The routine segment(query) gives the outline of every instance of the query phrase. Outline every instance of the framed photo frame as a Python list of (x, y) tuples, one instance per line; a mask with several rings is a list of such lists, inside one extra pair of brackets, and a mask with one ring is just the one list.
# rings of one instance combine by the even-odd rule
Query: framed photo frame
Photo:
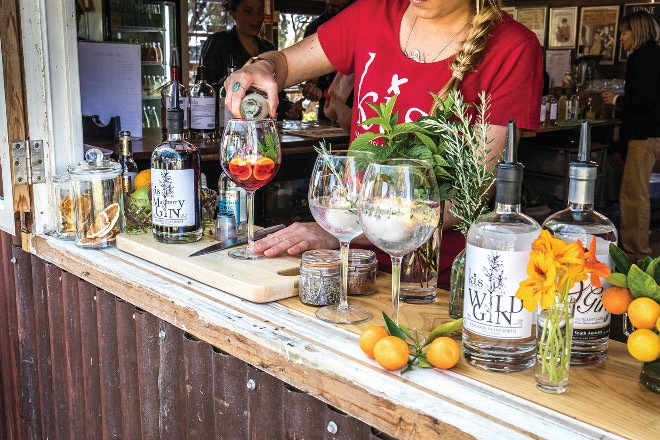
[(546, 20), (548, 8), (547, 6), (536, 6), (534, 7), (522, 7), (516, 8), (516, 20), (524, 25), (535, 33), (542, 47), (545, 47)]
[(576, 44), (577, 17), (578, 7), (567, 7), (565, 8), (550, 8), (549, 13), (548, 40), (548, 49), (570, 49), (575, 48)]
[(599, 64), (614, 64), (618, 35), (618, 20), (620, 5), (614, 5), (612, 6), (588, 7), (582, 7), (581, 11), (579, 35), (578, 46), (578, 56), (593, 55), (598, 55), (602, 56)]

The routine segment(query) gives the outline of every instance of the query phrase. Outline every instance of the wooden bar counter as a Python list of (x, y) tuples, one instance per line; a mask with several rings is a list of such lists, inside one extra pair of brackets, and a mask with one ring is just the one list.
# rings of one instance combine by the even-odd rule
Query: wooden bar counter
[[(183, 330), (194, 337), (263, 371), (394, 438), (409, 439), (468, 438), (501, 439), (542, 438), (559, 439), (603, 439), (608, 438), (657, 439), (660, 431), (660, 396), (645, 389), (639, 382), (640, 364), (628, 356), (624, 343), (611, 342), (607, 360), (601, 367), (571, 368), (568, 391), (562, 395), (549, 395), (535, 389), (533, 370), (512, 374), (484, 372), (469, 365), (462, 359), (454, 369), (447, 371), (432, 369), (417, 370), (402, 375), (384, 370), (360, 351), (357, 342), (358, 333), (368, 325), (382, 325), (381, 310), (391, 314), (389, 274), (379, 274), (376, 294), (365, 297), (350, 297), (348, 301), (368, 306), (375, 318), (360, 325), (333, 325), (314, 318), (315, 308), (303, 305), (296, 296), (263, 305), (246, 301), (165, 269), (112, 247), (101, 250), (80, 249), (72, 243), (45, 236), (38, 236), (31, 239), (32, 254)], [(433, 327), (447, 320), (447, 292), (440, 292), (438, 300), (429, 306), (401, 304), (402, 324), (427, 332)], [(318, 438), (342, 438), (341, 429), (333, 437), (330, 424), (326, 433), (318, 433)], [(172, 252), (177, 253), (177, 246), (172, 244)]]

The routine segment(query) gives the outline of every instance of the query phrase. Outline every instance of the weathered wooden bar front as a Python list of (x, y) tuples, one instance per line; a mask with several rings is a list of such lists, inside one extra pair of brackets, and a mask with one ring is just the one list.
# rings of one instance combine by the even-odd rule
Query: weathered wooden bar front
[[(479, 371), (462, 361), (453, 371), (419, 370), (402, 375), (384, 370), (359, 350), (356, 333), (369, 324), (381, 324), (380, 311), (390, 312), (389, 274), (379, 274), (377, 294), (351, 300), (369, 306), (377, 317), (361, 326), (335, 326), (314, 318), (313, 311), (294, 297), (265, 304), (251, 303), (116, 249), (92, 250), (77, 248), (73, 243), (42, 236), (32, 238), (33, 254), (27, 254), (3, 233), (2, 248), (4, 286), (1, 305), (9, 317), (0, 327), (1, 366), (6, 428), (20, 426), (20, 432), (7, 431), (10, 438), (337, 438), (383, 438), (422, 439), (453, 438), (658, 438), (660, 397), (643, 388), (638, 381), (640, 365), (626, 353), (624, 344), (612, 341), (609, 356), (603, 367), (572, 369), (569, 390), (565, 395), (547, 395), (535, 389), (532, 372), (506, 375)], [(448, 319), (444, 295), (430, 306), (402, 305), (402, 323), (426, 330)]]

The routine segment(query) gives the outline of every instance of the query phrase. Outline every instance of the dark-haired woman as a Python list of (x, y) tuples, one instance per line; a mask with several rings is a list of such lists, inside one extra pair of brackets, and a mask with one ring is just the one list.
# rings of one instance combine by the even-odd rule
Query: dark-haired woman
[(628, 145), (619, 197), (620, 207), (620, 245), (634, 262), (652, 254), (649, 242), (650, 222), (650, 178), (655, 162), (660, 156), (660, 47), (657, 43), (658, 35), (658, 25), (649, 13), (642, 10), (625, 16), (620, 23), (620, 39), (623, 50), (629, 52), (626, 69), (624, 95), (619, 95), (609, 92), (602, 93), (603, 103), (622, 107), (622, 138)]
[[(235, 26), (230, 31), (222, 31), (212, 34), (205, 42), (201, 50), (201, 62), (204, 66), (205, 79), (217, 89), (221, 86), (221, 80), (225, 78), (230, 67), (241, 68), (250, 58), (265, 52), (274, 50), (275, 46), (269, 41), (259, 36), (265, 17), (264, 0), (231, 0), (226, 3), (227, 11), (235, 22)], [(293, 103), (286, 99), (286, 95), (282, 92), (279, 96), (280, 102), (277, 109), (277, 119), (300, 119), (302, 115), (302, 105)]]

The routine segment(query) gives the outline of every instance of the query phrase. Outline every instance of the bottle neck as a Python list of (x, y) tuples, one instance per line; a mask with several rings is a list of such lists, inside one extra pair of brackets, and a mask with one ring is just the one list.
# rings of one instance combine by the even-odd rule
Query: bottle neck
[(588, 179), (587, 180), (569, 179), (568, 206), (571, 209), (581, 209), (579, 210), (593, 209), (594, 204), (595, 180)]
[(183, 134), (181, 133), (176, 133), (168, 132), (168, 141), (171, 142), (181, 142), (183, 139)]
[(521, 213), (521, 204), (496, 203), (495, 206), (495, 212), (499, 214), (502, 214)]

